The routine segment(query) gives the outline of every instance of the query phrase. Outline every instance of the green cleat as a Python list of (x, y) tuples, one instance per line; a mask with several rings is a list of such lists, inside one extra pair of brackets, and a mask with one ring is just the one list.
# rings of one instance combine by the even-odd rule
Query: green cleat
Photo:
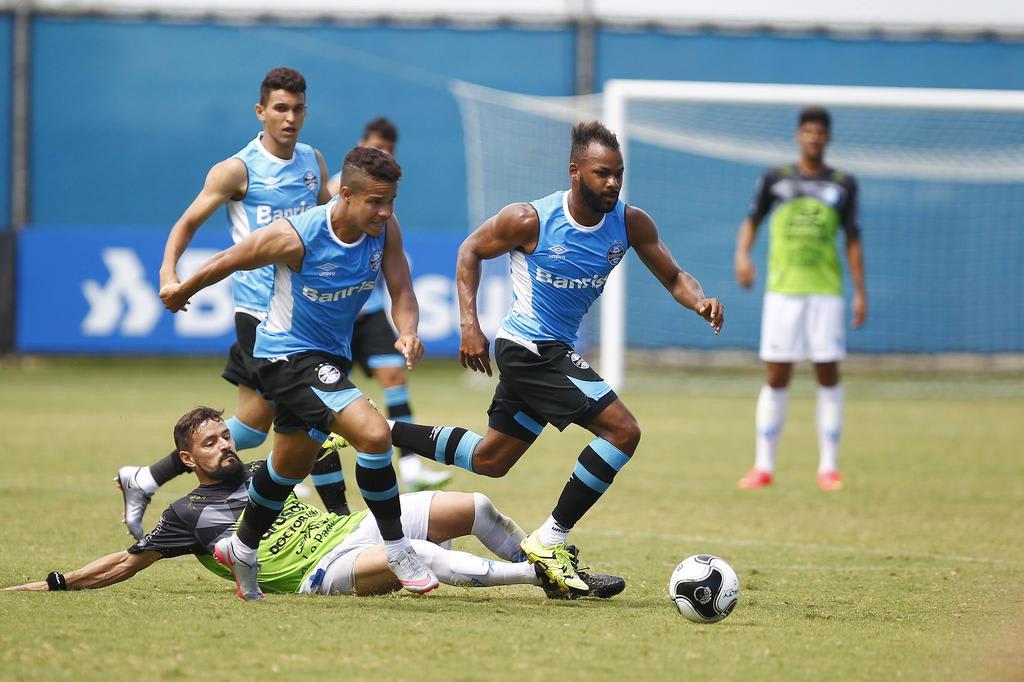
[(624, 591), (626, 584), (625, 580), (618, 576), (596, 573), (589, 573), (579, 566), (578, 549), (575, 545), (568, 545), (567, 550), (570, 554), (578, 574), (590, 588), (588, 592), (580, 593), (571, 589), (567, 592), (562, 592), (554, 582), (544, 573), (539, 564), (533, 564), (547, 598), (558, 600), (572, 600), (584, 597), (591, 597), (601, 599), (607, 599), (615, 596)]
[(581, 596), (588, 594), (590, 589), (588, 585), (577, 573), (575, 558), (564, 542), (554, 546), (546, 546), (542, 544), (535, 531), (521, 541), (521, 547), (530, 562), (538, 566), (557, 587), (563, 593)]

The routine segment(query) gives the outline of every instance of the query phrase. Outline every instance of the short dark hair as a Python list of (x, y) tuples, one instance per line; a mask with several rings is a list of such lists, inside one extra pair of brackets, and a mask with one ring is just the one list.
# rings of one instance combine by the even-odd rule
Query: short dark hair
[(402, 175), (402, 170), (400, 166), (390, 154), (371, 147), (355, 147), (347, 153), (344, 159), (341, 178), (341, 185), (351, 187), (354, 180), (360, 175), (365, 175), (375, 180), (390, 183), (397, 183)]
[(398, 137), (398, 130), (394, 123), (385, 117), (381, 116), (369, 121), (364, 127), (362, 139), (366, 140), (371, 134), (375, 134), (383, 139), (397, 145)]
[(831, 116), (829, 112), (826, 108), (818, 106), (809, 106), (802, 109), (799, 114), (798, 121), (798, 127), (810, 122), (822, 124), (829, 131), (831, 127)]
[(260, 86), (259, 95), (259, 103), (265, 105), (270, 93), (275, 90), (283, 90), (295, 94), (304, 94), (306, 90), (306, 82), (302, 74), (293, 69), (285, 67), (277, 67), (268, 71)]
[(192, 438), (206, 422), (213, 421), (223, 422), (223, 411), (204, 406), (198, 406), (184, 414), (175, 425), (173, 432), (175, 446), (179, 451), (190, 451), (193, 446)]
[(620, 147), (616, 135), (599, 121), (595, 120), (587, 122), (581, 122), (571, 128), (571, 135), (572, 145), (570, 157), (570, 162), (576, 162), (585, 154), (591, 143), (595, 142), (612, 150), (619, 151)]

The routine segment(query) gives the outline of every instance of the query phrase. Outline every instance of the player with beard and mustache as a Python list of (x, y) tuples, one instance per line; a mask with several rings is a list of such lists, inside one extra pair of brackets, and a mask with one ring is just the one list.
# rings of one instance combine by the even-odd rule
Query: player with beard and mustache
[(641, 433), (635, 417), (582, 356), (573, 349), (584, 314), (601, 294), (609, 274), (631, 247), (677, 302), (706, 319), (717, 335), (723, 326), (723, 305), (715, 298), (707, 298), (697, 280), (681, 269), (658, 234), (655, 222), (644, 212), (618, 200), (625, 168), (616, 136), (598, 121), (580, 123), (573, 128), (569, 169), (571, 188), (529, 203), (509, 204), (468, 237), (458, 252), (457, 281), (461, 315), (461, 360), (464, 367), (491, 375), (487, 338), (478, 325), (477, 298), (482, 262), (509, 253), (513, 290), (513, 303), (497, 334), (494, 356), (501, 376), (488, 412), (490, 425), (485, 437), (457, 427), (438, 427), (392, 422), (392, 443), (444, 464), (455, 465), (485, 476), (503, 477), (529, 448), (548, 422), (561, 431), (575, 422), (596, 436), (584, 449), (549, 518), (521, 543), (525, 554), (568, 594), (586, 594), (592, 587), (578, 575), (575, 558), (567, 544), (568, 533), (600, 497), (637, 449)]
[[(104, 556), (77, 570), (63, 574), (53, 570), (45, 580), (5, 588), (26, 591), (58, 591), (102, 588), (127, 580), (161, 559), (193, 554), (210, 571), (230, 581), (233, 573), (212, 557), (217, 540), (228, 536), (238, 524), (249, 495), (247, 486), (254, 473), (266, 466), (265, 462), (242, 463), (222, 411), (198, 406), (181, 417), (174, 428), (174, 439), (184, 466), (195, 473), (200, 485), (165, 509), (155, 529), (128, 549)], [(259, 546), (260, 588), (268, 592), (359, 596), (399, 591), (401, 584), (388, 566), (381, 533), (373, 517), (366, 510), (341, 515), (316, 509), (291, 495)], [(401, 496), (404, 529), (418, 554), (443, 583), (465, 587), (485, 587), (520, 584), (541, 587), (550, 599), (567, 598), (538, 568), (527, 561), (519, 545), (525, 533), (482, 493), (447, 493), (427, 491)], [(589, 596), (608, 599), (625, 589), (625, 581), (615, 575), (583, 575), (594, 587)], [(504, 561), (498, 561), (451, 549), (449, 539), (472, 535)]]

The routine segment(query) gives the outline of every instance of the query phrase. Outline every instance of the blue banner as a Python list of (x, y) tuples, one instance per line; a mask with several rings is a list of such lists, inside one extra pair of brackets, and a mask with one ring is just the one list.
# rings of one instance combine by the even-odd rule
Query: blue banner
[[(173, 315), (164, 309), (158, 295), (160, 266), (166, 235), (165, 229), (148, 227), (75, 227), (35, 225), (20, 232), (18, 250), (16, 350), (27, 353), (152, 354), (224, 354), (234, 341), (234, 308), (228, 280), (196, 294), (188, 311)], [(420, 305), (420, 334), (429, 355), (458, 355), (459, 315), (454, 276), (457, 251), (462, 235), (405, 229), (405, 248), (413, 267), (414, 286)], [(509, 305), (510, 287), (504, 268), (495, 267), (482, 283), (479, 297), (482, 326), (491, 334)], [(178, 265), (182, 279), (212, 255), (230, 244), (224, 230), (201, 230)]]

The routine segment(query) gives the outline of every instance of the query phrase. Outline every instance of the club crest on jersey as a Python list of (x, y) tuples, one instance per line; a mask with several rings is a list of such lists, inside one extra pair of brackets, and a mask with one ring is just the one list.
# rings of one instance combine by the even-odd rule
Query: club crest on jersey
[(304, 174), (303, 179), (305, 185), (308, 190), (312, 191), (316, 191), (318, 188), (318, 181), (316, 176), (311, 170), (307, 169)]
[(607, 260), (611, 266), (617, 265), (622, 259), (625, 253), (625, 249), (620, 242), (615, 242), (609, 246), (607, 254)]
[(320, 382), (324, 384), (335, 384), (341, 377), (341, 371), (336, 367), (327, 363), (323, 363), (317, 366), (317, 376)]
[(820, 193), (820, 197), (823, 202), (831, 206), (835, 206), (839, 200), (839, 190), (833, 186), (825, 186)]
[(380, 269), (383, 257), (383, 250), (379, 249), (374, 251), (370, 258), (369, 264), (370, 269), (374, 272), (378, 272)]
[(570, 361), (578, 368), (584, 370), (590, 369), (589, 363), (579, 354), (575, 352), (570, 352), (569, 357)]

